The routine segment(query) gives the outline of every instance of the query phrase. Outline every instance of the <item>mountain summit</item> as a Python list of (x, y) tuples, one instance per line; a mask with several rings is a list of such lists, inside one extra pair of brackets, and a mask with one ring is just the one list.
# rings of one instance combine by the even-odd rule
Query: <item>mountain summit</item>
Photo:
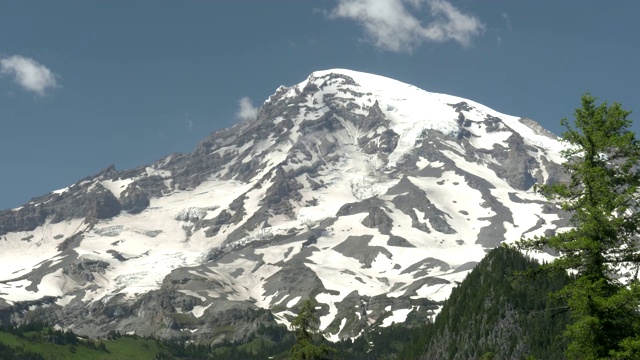
[(567, 226), (560, 212), (531, 190), (534, 184), (563, 180), (559, 139), (531, 120), (502, 114), (475, 102), (458, 97), (428, 92), (392, 79), (349, 70), (336, 69), (315, 72), (298, 85), (278, 88), (260, 108), (257, 118), (211, 134), (191, 154), (172, 154), (153, 164), (119, 172), (113, 166), (64, 188), (34, 199), (24, 206), (0, 212), (0, 322), (41, 319), (82, 334), (97, 336), (112, 330), (164, 337), (187, 335), (197, 339), (239, 340), (256, 329), (257, 322), (289, 324), (301, 303), (310, 296), (317, 299), (322, 331), (331, 339), (358, 336), (366, 327), (433, 316), (456, 285), (492, 247), (527, 236), (540, 235)]

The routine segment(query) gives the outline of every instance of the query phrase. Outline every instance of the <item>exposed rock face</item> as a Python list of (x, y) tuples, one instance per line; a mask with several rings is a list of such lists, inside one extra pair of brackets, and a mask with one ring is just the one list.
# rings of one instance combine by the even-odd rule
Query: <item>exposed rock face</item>
[(559, 158), (560, 142), (533, 121), (502, 114), (469, 100), (441, 94), (434, 94), (388, 79), (346, 70), (316, 72), (299, 85), (279, 88), (261, 107), (255, 120), (210, 134), (189, 154), (173, 154), (153, 164), (119, 172), (113, 165), (68, 187), (34, 199), (20, 208), (0, 212), (0, 244), (12, 251), (0, 254), (0, 261), (10, 275), (0, 279), (0, 321), (12, 323), (42, 318), (86, 335), (101, 336), (113, 330), (165, 337), (185, 336), (213, 341), (245, 339), (261, 323), (291, 323), (300, 303), (313, 296), (318, 302), (321, 327), (331, 339), (356, 336), (373, 323), (384, 326), (410, 318), (423, 319), (433, 316), (450, 291), (492, 247), (527, 236), (540, 235), (568, 226), (565, 215), (531, 191), (532, 185), (566, 180)]
[(109, 266), (109, 263), (104, 261), (88, 259), (83, 259), (78, 261), (63, 269), (63, 273), (80, 285), (84, 285), (91, 282), (95, 282), (95, 278), (94, 274), (104, 275), (105, 271)]
[(97, 187), (96, 190), (89, 193), (88, 204), (84, 207), (88, 212), (88, 218), (99, 219), (107, 219), (118, 215), (122, 209), (121, 205), (113, 194), (113, 193), (106, 189)]
[(362, 224), (367, 227), (372, 228), (376, 228), (382, 233), (388, 233), (393, 226), (393, 220), (388, 216), (384, 210), (379, 207), (374, 207), (369, 210), (368, 216), (362, 220)]
[(83, 188), (81, 193), (76, 196), (68, 195), (66, 193), (58, 194), (53, 193), (43, 197), (33, 199), (30, 203), (24, 206), (17, 211), (8, 210), (0, 213), (0, 234), (3, 235), (10, 232), (25, 231), (31, 231), (45, 223), (49, 218), (53, 224), (70, 218), (107, 219), (119, 214), (123, 208), (113, 194), (99, 184), (91, 189)]
[(4, 235), (10, 232), (26, 231), (30, 231), (34, 229), (39, 225), (45, 222), (49, 215), (48, 211), (42, 208), (36, 208), (28, 206), (24, 206), (16, 211), (5, 210), (7, 211), (0, 212), (0, 234)]
[(136, 183), (132, 183), (121, 193), (120, 198), (120, 202), (122, 209), (132, 214), (136, 214), (142, 211), (148, 207), (150, 202), (148, 197), (144, 190)]
[(521, 190), (526, 190), (532, 187), (537, 182), (532, 174), (531, 170), (535, 163), (535, 159), (528, 154), (528, 151), (535, 150), (535, 148), (526, 148), (523, 138), (518, 134), (515, 133), (507, 139), (506, 147), (499, 145), (495, 145), (492, 155), (495, 159), (501, 163), (502, 167), (492, 164), (499, 176), (504, 178), (515, 188)]
[(350, 236), (343, 242), (333, 248), (337, 252), (342, 254), (345, 256), (354, 258), (364, 265), (364, 268), (371, 268), (373, 261), (381, 254), (390, 259), (394, 256), (384, 247), (376, 246), (369, 246), (369, 242), (374, 238), (370, 234), (358, 237), (354, 236)]

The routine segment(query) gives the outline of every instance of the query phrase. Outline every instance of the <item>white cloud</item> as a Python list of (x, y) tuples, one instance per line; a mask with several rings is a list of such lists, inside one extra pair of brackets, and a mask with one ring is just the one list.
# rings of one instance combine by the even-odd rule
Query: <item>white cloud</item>
[(239, 101), (239, 107), (235, 115), (241, 120), (252, 120), (256, 118), (258, 112), (258, 108), (254, 107), (251, 101), (248, 97), (242, 97)]
[(3, 75), (13, 77), (14, 81), (25, 90), (33, 92), (39, 95), (44, 95), (46, 90), (57, 86), (56, 75), (43, 65), (32, 59), (18, 55), (12, 56), (0, 59), (0, 71)]
[[(395, 52), (410, 52), (422, 44), (428, 42), (438, 42), (455, 41), (465, 47), (471, 45), (472, 38), (481, 34), (485, 27), (477, 17), (463, 13), (446, 0), (338, 0), (337, 6), (326, 14), (333, 19), (340, 18), (354, 20), (362, 26), (369, 41), (375, 46), (382, 49)], [(422, 22), (414, 13), (428, 13), (427, 21)]]

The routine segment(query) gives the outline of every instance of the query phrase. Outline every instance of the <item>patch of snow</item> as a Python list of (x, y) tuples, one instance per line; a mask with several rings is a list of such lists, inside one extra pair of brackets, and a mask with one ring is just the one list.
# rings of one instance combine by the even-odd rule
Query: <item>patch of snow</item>
[(335, 334), (329, 333), (324, 333), (324, 337), (328, 340), (332, 342), (336, 342), (340, 341), (340, 337), (339, 335), (342, 331), (343, 330), (345, 325), (346, 325), (347, 319), (342, 317), (341, 322), (338, 330)]
[[(145, 173), (143, 173), (143, 175), (150, 176), (158, 176), (164, 179), (166, 179), (170, 178), (172, 174), (169, 170), (162, 169), (158, 169), (151, 167), (146, 167), (145, 169)], [(170, 160), (170, 157), (168, 157), (166, 161), (165, 159), (165, 165), (168, 160)]]
[(63, 193), (68, 191), (70, 187), (69, 186), (58, 190), (56, 190), (52, 191), (53, 194), (55, 194), (59, 195), (63, 194)]
[(203, 316), (205, 311), (212, 305), (214, 304), (212, 303), (210, 303), (210, 304), (206, 306), (196, 305), (191, 312), (196, 318), (199, 318)]
[(194, 291), (189, 290), (185, 289), (179, 289), (178, 292), (182, 293), (188, 296), (194, 297), (200, 299), (201, 301), (205, 301), (206, 299), (206, 297), (200, 295)]
[(301, 298), (301, 296), (298, 296), (289, 301), (286, 305), (287, 308), (291, 308), (297, 304)]
[(130, 178), (126, 179), (104, 180), (99, 183), (105, 188), (111, 192), (116, 198), (120, 198), (121, 193), (126, 189), (128, 185), (135, 181), (135, 178)]
[(382, 324), (381, 322), (380, 327), (387, 327), (395, 323), (403, 323), (406, 319), (409, 313), (414, 310), (414, 307), (413, 307), (409, 309), (402, 309), (394, 310), (391, 315), (383, 319)]
[(279, 324), (285, 325), (288, 329), (289, 328), (291, 327), (291, 323), (287, 318), (285, 315), (289, 315), (290, 317), (294, 318), (298, 315), (288, 310), (284, 310), (286, 311), (276, 312), (278, 313), (273, 313), (274, 317), (274, 320)]

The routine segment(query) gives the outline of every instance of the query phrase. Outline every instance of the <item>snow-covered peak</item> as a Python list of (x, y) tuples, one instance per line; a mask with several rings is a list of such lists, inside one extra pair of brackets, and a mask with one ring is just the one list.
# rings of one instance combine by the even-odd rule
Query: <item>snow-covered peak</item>
[[(389, 159), (391, 166), (413, 148), (421, 136), (430, 131), (436, 131), (451, 137), (458, 137), (462, 134), (470, 135), (470, 145), (479, 149), (493, 150), (495, 144), (503, 147), (513, 132), (522, 137), (527, 145), (548, 149), (545, 155), (547, 160), (555, 162), (562, 162), (560, 154), (562, 146), (558, 138), (544, 129), (533, 120), (505, 114), (469, 99), (440, 93), (426, 91), (413, 85), (379, 75), (345, 69), (331, 69), (313, 72), (306, 80), (287, 89), (284, 99), (292, 99), (301, 95), (306, 96), (306, 102), (298, 105), (304, 106), (309, 114), (305, 119), (319, 118), (330, 109), (347, 108), (353, 113), (366, 116), (375, 105), (390, 124), (389, 128), (399, 135), (399, 144)], [(494, 118), (498, 123), (490, 124), (487, 120), (495, 122)]]
[[(396, 80), (351, 70), (334, 69), (315, 72), (296, 86), (280, 87), (262, 106), (256, 119), (207, 136), (192, 154), (173, 154), (152, 165), (119, 172), (112, 167), (14, 211), (0, 212), (0, 240), (9, 251), (0, 254), (0, 308), (49, 296), (56, 297), (50, 318), (81, 333), (99, 335), (114, 329), (166, 336), (182, 336), (181, 329), (203, 323), (209, 330), (198, 328), (199, 337), (219, 325), (219, 313), (236, 309), (271, 308), (278, 322), (289, 323), (301, 302), (313, 293), (320, 305), (321, 328), (334, 338), (355, 336), (371, 325), (402, 321), (410, 312), (425, 317), (433, 315), (438, 305), (489, 248), (527, 236), (539, 235), (565, 226), (562, 218), (531, 190), (532, 184), (559, 181), (563, 175), (559, 154), (560, 143), (532, 120), (506, 115), (468, 99), (430, 92)], [(121, 317), (97, 310), (87, 319), (85, 309), (93, 304), (122, 308)], [(190, 320), (179, 326), (173, 323), (177, 318)], [(158, 312), (157, 304), (167, 305)]]

